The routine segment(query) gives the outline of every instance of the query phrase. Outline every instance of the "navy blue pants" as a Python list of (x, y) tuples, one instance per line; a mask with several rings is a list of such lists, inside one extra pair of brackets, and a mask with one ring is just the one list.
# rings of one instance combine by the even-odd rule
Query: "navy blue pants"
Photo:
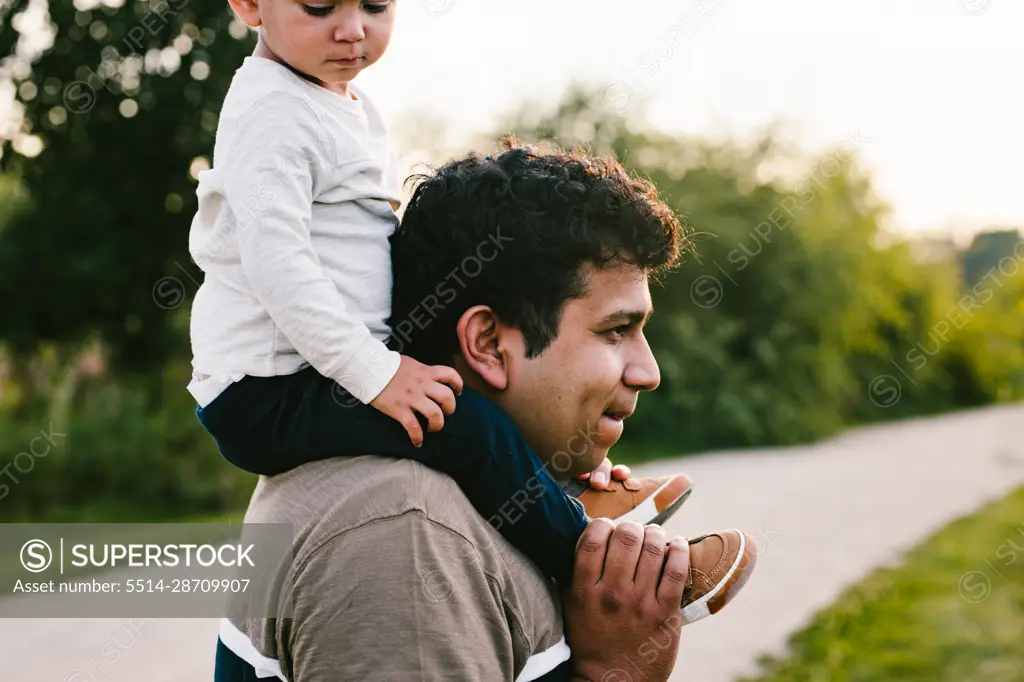
[(263, 475), (275, 475), (309, 462), (336, 456), (355, 456), (369, 453), (418, 461), (453, 478), (479, 513), (548, 575), (567, 587), (571, 579), (576, 544), (588, 521), (581, 504), (558, 485), (525, 440), (515, 423), (499, 406), (468, 386), (456, 400), (456, 409), (438, 433), (425, 432), (423, 447), (415, 448), (402, 424), (372, 407), (355, 400), (335, 382), (309, 367), (294, 374), (264, 378), (248, 376), (228, 387), (207, 406), (196, 410), (201, 422), (215, 440), (224, 457), (242, 470)]

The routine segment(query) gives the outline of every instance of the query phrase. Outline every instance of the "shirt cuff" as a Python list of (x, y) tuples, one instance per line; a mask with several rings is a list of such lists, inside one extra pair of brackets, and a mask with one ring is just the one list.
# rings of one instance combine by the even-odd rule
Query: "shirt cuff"
[(367, 404), (374, 400), (387, 385), (397, 372), (401, 361), (401, 356), (398, 352), (390, 350), (380, 341), (370, 336), (360, 347), (351, 361), (333, 379), (363, 404)]

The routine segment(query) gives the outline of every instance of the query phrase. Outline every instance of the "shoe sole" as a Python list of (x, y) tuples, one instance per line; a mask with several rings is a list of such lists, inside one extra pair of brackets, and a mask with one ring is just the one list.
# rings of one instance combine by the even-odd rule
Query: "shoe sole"
[(739, 535), (740, 541), (740, 548), (736, 558), (724, 577), (713, 589), (696, 601), (689, 604), (681, 609), (684, 626), (690, 624), (717, 613), (729, 603), (746, 583), (752, 573), (757, 561), (757, 548), (751, 537), (739, 529), (731, 529)]
[[(686, 490), (664, 510), (658, 512), (654, 500), (661, 488), (642, 501), (638, 506), (626, 513), (614, 519), (616, 523), (629, 520), (635, 521), (643, 525), (652, 524), (662, 524), (675, 513), (692, 492), (692, 487)], [(663, 487), (670, 485), (672, 481), (668, 481)]]
[(689, 488), (678, 498), (674, 501), (653, 519), (650, 523), (661, 525), (662, 524), (674, 515), (681, 506), (688, 498), (692, 492), (692, 488)]

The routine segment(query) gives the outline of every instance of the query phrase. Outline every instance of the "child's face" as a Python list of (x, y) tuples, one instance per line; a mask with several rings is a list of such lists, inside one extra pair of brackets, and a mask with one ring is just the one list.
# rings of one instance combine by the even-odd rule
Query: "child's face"
[(250, 0), (258, 15), (258, 23), (262, 28), (262, 39), (274, 55), (291, 67), (315, 79), (328, 87), (348, 83), (367, 67), (375, 63), (385, 52), (390, 42), (395, 22), (395, 0)]

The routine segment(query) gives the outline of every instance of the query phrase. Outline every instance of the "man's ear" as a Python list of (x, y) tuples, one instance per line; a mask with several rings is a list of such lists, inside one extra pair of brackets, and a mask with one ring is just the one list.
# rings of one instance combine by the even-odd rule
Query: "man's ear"
[(479, 305), (470, 308), (463, 313), (458, 322), (457, 333), (463, 362), (494, 390), (505, 390), (508, 385), (508, 351), (503, 344), (502, 332), (504, 328), (491, 308), (487, 306)]
[(241, 21), (251, 28), (255, 28), (261, 26), (261, 21), (258, 4), (260, 0), (228, 0), (230, 6)]

